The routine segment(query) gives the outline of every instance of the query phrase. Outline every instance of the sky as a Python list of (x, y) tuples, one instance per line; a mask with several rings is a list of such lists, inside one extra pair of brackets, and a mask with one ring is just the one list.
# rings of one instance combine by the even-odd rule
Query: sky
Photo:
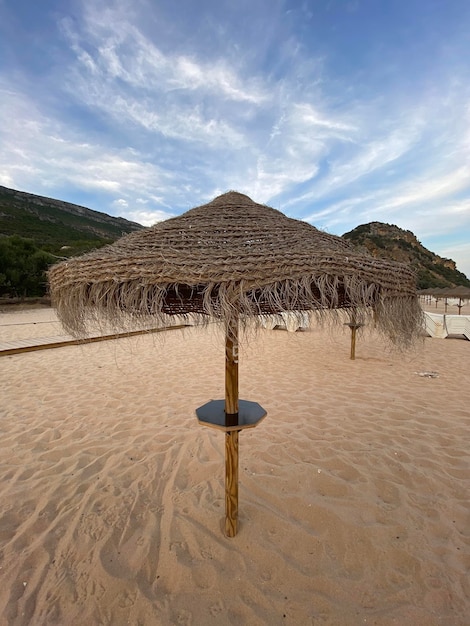
[(73, 203), (149, 225), (205, 203), (230, 189), (339, 236), (363, 223), (379, 220), (413, 232), (425, 247), (442, 256), (456, 260), (458, 269), (470, 277), (470, 1), (461, 0), (0, 0), (0, 185)]

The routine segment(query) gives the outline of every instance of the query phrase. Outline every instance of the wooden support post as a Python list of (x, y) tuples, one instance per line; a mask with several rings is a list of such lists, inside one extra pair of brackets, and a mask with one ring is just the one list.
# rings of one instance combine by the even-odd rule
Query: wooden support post
[(226, 427), (238, 424), (238, 412), (239, 408), (238, 403), (238, 389), (239, 385), (238, 374), (238, 321), (233, 321), (228, 325), (226, 330), (225, 359), (225, 399)]
[(357, 327), (356, 325), (351, 325), (351, 345), (350, 358), (351, 360), (355, 360), (356, 335)]
[[(238, 455), (238, 439), (240, 433), (236, 430), (225, 432), (225, 534), (229, 537), (233, 537), (237, 534), (238, 526), (238, 470), (239, 466)], [(237, 426), (238, 420), (238, 319), (228, 322), (226, 329), (226, 337), (225, 384), (225, 427)]]
[(225, 533), (227, 537), (233, 537), (237, 534), (238, 528), (238, 455), (239, 431), (231, 431), (225, 433)]
[(356, 315), (356, 311), (353, 309), (351, 313), (350, 321), (349, 325), (351, 330), (351, 340), (350, 359), (355, 361), (356, 334), (357, 329), (360, 325), (357, 322)]

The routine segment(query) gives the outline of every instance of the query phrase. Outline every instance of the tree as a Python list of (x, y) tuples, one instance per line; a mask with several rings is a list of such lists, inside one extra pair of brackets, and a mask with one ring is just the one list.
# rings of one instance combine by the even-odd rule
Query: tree
[(56, 261), (55, 257), (40, 249), (32, 240), (15, 235), (6, 237), (0, 237), (0, 295), (8, 295), (16, 297), (41, 296), (45, 295), (47, 286), (46, 272), (49, 266)]

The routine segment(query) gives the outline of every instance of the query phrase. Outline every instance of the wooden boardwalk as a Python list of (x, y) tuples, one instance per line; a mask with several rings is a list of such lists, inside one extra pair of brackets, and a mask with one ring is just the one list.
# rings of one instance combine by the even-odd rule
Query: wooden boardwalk
[(170, 330), (181, 329), (187, 325), (176, 325), (162, 328), (155, 328), (103, 335), (95, 335), (80, 339), (77, 339), (69, 335), (60, 335), (48, 337), (27, 338), (4, 342), (0, 342), (0, 356), (5, 356), (34, 351), (62, 347), (70, 345), (81, 345), (89, 343), (118, 339), (122, 338), (148, 334)]

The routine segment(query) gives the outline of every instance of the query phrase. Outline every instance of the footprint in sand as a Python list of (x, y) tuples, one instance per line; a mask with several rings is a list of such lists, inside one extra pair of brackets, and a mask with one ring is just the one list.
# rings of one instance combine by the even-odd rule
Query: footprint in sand
[(131, 579), (142, 567), (149, 553), (152, 540), (158, 525), (155, 516), (149, 514), (149, 518), (143, 528), (138, 528), (124, 541), (120, 539), (116, 542), (116, 536), (111, 537), (105, 544), (100, 553), (100, 558), (104, 569), (111, 575), (117, 578), (124, 579)]

